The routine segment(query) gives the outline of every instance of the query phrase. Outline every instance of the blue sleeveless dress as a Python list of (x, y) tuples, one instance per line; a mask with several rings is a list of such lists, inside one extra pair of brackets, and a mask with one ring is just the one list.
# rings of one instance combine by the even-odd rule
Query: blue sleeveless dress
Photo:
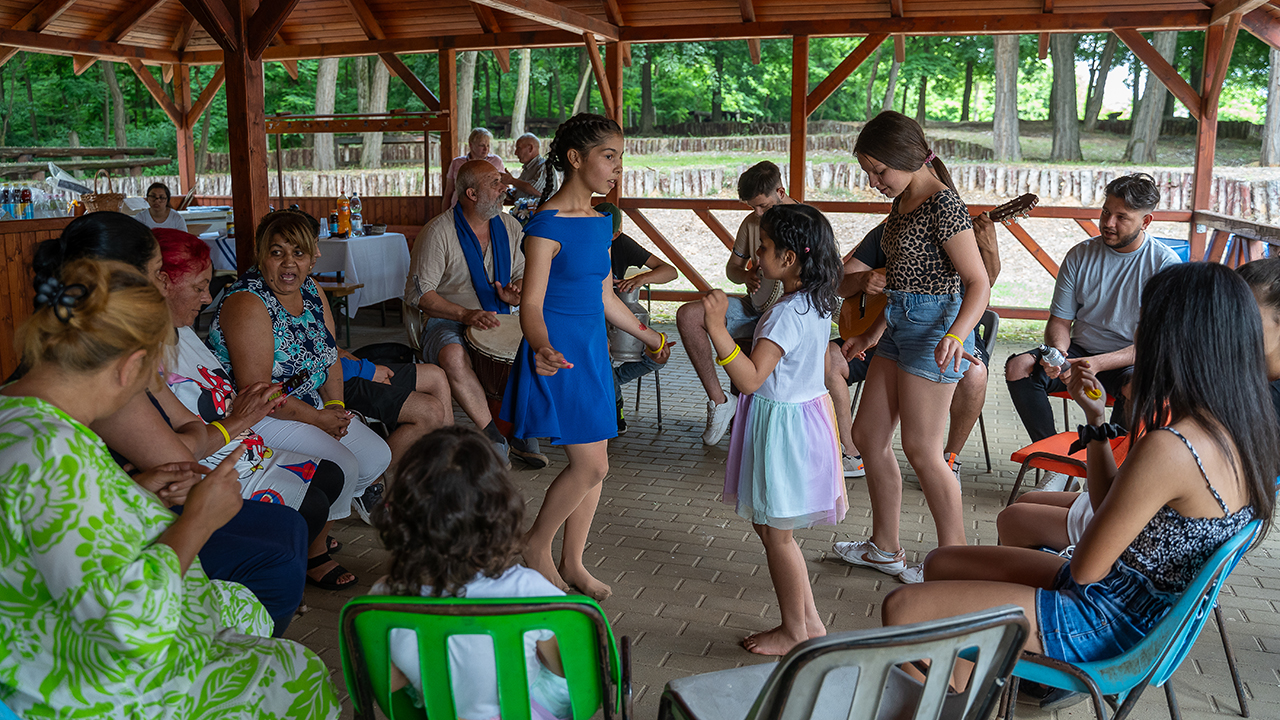
[(548, 285), (542, 310), (551, 345), (573, 366), (548, 377), (536, 374), (535, 354), (525, 339), (521, 341), (509, 378), (499, 417), (513, 424), (516, 438), (547, 437), (556, 445), (583, 444), (617, 437), (613, 382), (602, 296), (602, 284), (611, 271), (609, 251), (612, 240), (612, 225), (609, 217), (558, 217), (558, 211), (549, 210), (536, 213), (525, 228), (525, 236), (538, 236), (559, 242), (561, 247), (551, 264)]

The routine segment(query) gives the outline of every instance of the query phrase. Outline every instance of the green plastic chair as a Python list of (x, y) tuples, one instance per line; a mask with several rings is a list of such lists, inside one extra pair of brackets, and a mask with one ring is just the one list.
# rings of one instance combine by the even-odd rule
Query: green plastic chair
[[(554, 633), (559, 645), (575, 718), (590, 718), (603, 706), (605, 719), (631, 717), (630, 640), (625, 636), (617, 644), (606, 617), (596, 602), (584, 596), (561, 596), (515, 600), (381, 596), (365, 596), (350, 600), (341, 611), (339, 643), (344, 675), (357, 718), (374, 718), (374, 703), (390, 719), (429, 717), (433, 720), (457, 717), (451, 690), (447, 638), (454, 635), (489, 635), (493, 640), (500, 709), (504, 720), (530, 720), (531, 711), (523, 639), (527, 631), (547, 629)], [(414, 706), (407, 693), (390, 691), (390, 630), (405, 629), (417, 631), (425, 710)]]

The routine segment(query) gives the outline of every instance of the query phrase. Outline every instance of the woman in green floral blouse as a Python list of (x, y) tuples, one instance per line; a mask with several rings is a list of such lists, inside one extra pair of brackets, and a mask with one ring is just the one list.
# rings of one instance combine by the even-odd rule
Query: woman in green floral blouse
[(208, 580), (196, 556), (204, 541), (242, 507), (234, 454), (190, 490), (183, 515), (177, 519), (153, 494), (155, 482), (134, 482), (119, 469), (88, 424), (115, 412), (153, 380), (171, 326), (164, 300), (147, 278), (121, 263), (80, 260), (65, 266), (60, 278), (37, 278), (37, 311), (18, 331), (28, 374), (0, 390), (0, 700), (24, 717), (193, 718), (197, 717), (336, 718), (338, 710), (326, 667), (314, 654), (293, 642), (270, 639), (271, 623), (263, 607), (241, 586)]

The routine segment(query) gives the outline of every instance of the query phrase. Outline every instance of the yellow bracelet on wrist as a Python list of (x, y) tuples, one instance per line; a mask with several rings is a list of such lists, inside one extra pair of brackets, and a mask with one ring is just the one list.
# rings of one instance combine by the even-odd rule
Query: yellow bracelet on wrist
[(222, 424), (218, 421), (214, 421), (208, 424), (216, 429), (220, 432), (224, 439), (224, 446), (231, 443), (231, 438), (228, 432)]
[(334, 406), (345, 409), (345, 405), (344, 401), (340, 400), (332, 400), (324, 403), (324, 408), (334, 407)]
[(655, 357), (659, 355), (666, 348), (667, 340), (665, 333), (660, 332), (660, 346), (655, 350), (650, 350), (646, 348), (646, 352)]
[(943, 337), (948, 337), (953, 339), (962, 345), (964, 344), (964, 340), (951, 333), (946, 333)]
[(725, 358), (716, 360), (717, 364), (721, 366), (726, 366), (741, 354), (741, 346), (735, 346), (734, 350)]

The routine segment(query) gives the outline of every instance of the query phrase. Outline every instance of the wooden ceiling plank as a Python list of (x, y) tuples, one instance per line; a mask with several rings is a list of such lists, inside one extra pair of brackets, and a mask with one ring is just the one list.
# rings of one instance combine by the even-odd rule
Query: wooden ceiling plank
[(179, 52), (186, 50), (194, 34), (196, 27), (196, 21), (194, 16), (184, 8), (183, 13), (183, 17), (173, 41), (170, 45), (170, 49)]
[(441, 109), (440, 101), (436, 96), (412, 71), (402, 60), (392, 53), (381, 53), (379, 56), (387, 66), (391, 73), (401, 79), (418, 98), (422, 100), (429, 110), (437, 111)]
[(583, 31), (583, 38), (599, 91), (607, 115), (617, 122), (617, 118), (612, 117), (613, 102), (612, 97), (612, 90), (606, 76), (604, 66), (595, 37), (592, 33)]
[(577, 33), (587, 32), (607, 40), (615, 41), (619, 40), (619, 26), (600, 20), (547, 0), (472, 0), (473, 3), (479, 4), (555, 28)]
[(1258, 9), (1242, 16), (1242, 25), (1252, 34), (1273, 48), (1280, 50), (1280, 19), (1263, 9)]
[(626, 25), (619, 5), (618, 0), (603, 0), (605, 10), (610, 22), (618, 26)]
[(75, 55), (89, 55), (101, 58), (105, 57), (122, 61), (131, 58), (141, 59), (151, 64), (178, 63), (182, 59), (179, 53), (169, 50), (110, 42), (89, 40), (42, 33), (0, 29), (0, 44), (20, 49), (52, 54)]
[(225, 81), (225, 68), (220, 65), (209, 82), (201, 93), (188, 112), (186, 120), (189, 126), (193, 126), (210, 104)]
[(248, 21), (247, 41), (249, 57), (254, 60), (259, 60), (300, 0), (263, 0)]
[(489, 33), (498, 33), (503, 31), (493, 9), (484, 5), (472, 2), (471, 7), (476, 18), (480, 25), (482, 32)]
[(1199, 120), (1201, 116), (1202, 98), (1136, 29), (1128, 28), (1118, 28), (1113, 31), (1117, 36), (1146, 66), (1165, 86), (1169, 91), (1187, 107), (1192, 117)]
[(859, 66), (889, 37), (882, 33), (867, 36), (807, 97), (805, 107), (806, 112), (809, 116), (828, 99)]
[[(24, 16), (11, 26), (11, 30), (41, 32), (46, 28), (77, 0), (44, 0), (34, 7)], [(0, 48), (0, 67), (20, 51), (13, 48)]]
[(386, 35), (380, 23), (369, 8), (365, 0), (343, 0), (348, 8), (352, 11), (365, 34), (369, 39), (384, 40)]
[(1210, 21), (1210, 25), (1217, 25), (1226, 24), (1229, 16), (1235, 14), (1244, 15), (1269, 4), (1270, 0), (1221, 0), (1213, 7)]
[(184, 118), (182, 114), (171, 98), (167, 94), (148, 68), (143, 65), (140, 60), (132, 59), (127, 63), (143, 83), (153, 98), (159, 105), (175, 126), (180, 126)]
[[(148, 0), (132, 7), (130, 11), (122, 15), (94, 36), (94, 40), (102, 41), (119, 42), (136, 28), (167, 0)], [(73, 73), (77, 76), (82, 74), (97, 61), (97, 57), (85, 56), (80, 56), (73, 59)]]
[(228, 52), (234, 52), (238, 50), (238, 36), (234, 33), (236, 22), (222, 0), (181, 0), (182, 4), (196, 19), (199, 24), (222, 50)]

